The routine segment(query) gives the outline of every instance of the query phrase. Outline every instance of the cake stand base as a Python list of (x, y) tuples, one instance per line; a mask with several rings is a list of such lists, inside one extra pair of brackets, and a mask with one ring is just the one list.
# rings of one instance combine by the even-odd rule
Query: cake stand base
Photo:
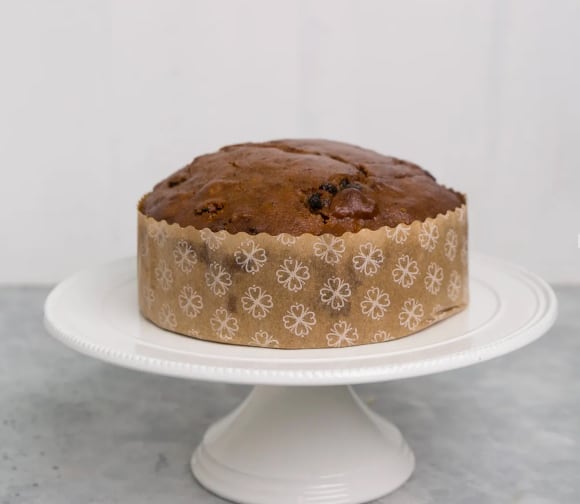
[(301, 387), (257, 386), (239, 407), (209, 428), (191, 460), (192, 472), (202, 485), (215, 494), (239, 503), (254, 504), (318, 503), (350, 504), (367, 502), (394, 491), (409, 478), (414, 468), (414, 456), (397, 428), (371, 410), (363, 403), (350, 386)]
[(359, 503), (370, 501), (394, 490), (406, 481), (413, 471), (414, 457), (398, 430), (365, 406), (348, 385), (377, 382), (431, 374), (474, 364), (511, 352), (535, 340), (547, 331), (556, 319), (557, 301), (551, 288), (537, 276), (516, 266), (483, 256), (470, 256), (470, 305), (465, 311), (409, 337), (387, 342), (346, 348), (283, 350), (227, 345), (182, 337), (160, 329), (141, 318), (137, 304), (136, 264), (134, 258), (118, 261), (79, 273), (58, 285), (51, 293), (45, 304), (45, 324), (55, 337), (76, 350), (101, 360), (141, 371), (191, 379), (258, 385), (242, 405), (209, 429), (192, 459), (192, 472), (206, 488), (235, 502), (260, 504)]

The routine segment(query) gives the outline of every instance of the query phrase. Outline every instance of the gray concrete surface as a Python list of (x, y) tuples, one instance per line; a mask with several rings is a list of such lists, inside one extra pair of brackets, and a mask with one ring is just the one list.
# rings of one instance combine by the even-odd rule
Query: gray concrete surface
[[(106, 503), (141, 504), (217, 504), (225, 501), (209, 494), (194, 482), (188, 466), (190, 456), (208, 425), (235, 406), (249, 392), (247, 387), (213, 384), (160, 377), (114, 367), (72, 352), (47, 335), (42, 325), (42, 307), (47, 288), (0, 288), (0, 504)], [(417, 469), (409, 482), (396, 493), (379, 501), (384, 504), (477, 503), (563, 504), (580, 502), (580, 287), (559, 288), (560, 316), (556, 326), (539, 341), (515, 353), (476, 366), (432, 376), (358, 387), (361, 396), (400, 427), (417, 456)]]

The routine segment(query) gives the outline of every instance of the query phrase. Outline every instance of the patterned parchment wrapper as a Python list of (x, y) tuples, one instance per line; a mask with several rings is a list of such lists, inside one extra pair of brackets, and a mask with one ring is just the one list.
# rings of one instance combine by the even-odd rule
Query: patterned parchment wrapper
[(340, 236), (304, 234), (300, 236), (217, 232), (158, 221), (138, 212), (138, 265), (139, 303), (142, 314), (156, 325), (174, 332), (206, 340), (232, 344), (284, 348), (312, 348), (337, 347), (381, 342), (406, 336), (461, 311), (468, 304), (467, 209), (463, 206), (423, 222), (344, 234)]

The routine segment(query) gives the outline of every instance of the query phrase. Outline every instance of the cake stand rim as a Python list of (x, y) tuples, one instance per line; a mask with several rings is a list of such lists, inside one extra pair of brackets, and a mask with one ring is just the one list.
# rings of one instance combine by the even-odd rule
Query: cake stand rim
[[(330, 369), (279, 369), (239, 367), (212, 365), (195, 362), (180, 362), (125, 352), (89, 341), (78, 334), (73, 334), (60, 326), (55, 311), (58, 305), (58, 299), (73, 281), (82, 275), (95, 271), (99, 266), (86, 269), (70, 276), (54, 287), (47, 297), (44, 308), (44, 324), (50, 334), (65, 345), (83, 354), (123, 367), (162, 375), (207, 381), (257, 385), (307, 386), (316, 385), (346, 385), (387, 381), (436, 373), (468, 366), (510, 353), (536, 340), (548, 331), (557, 318), (557, 299), (553, 290), (545, 280), (521, 266), (501, 259), (481, 254), (470, 254), (470, 276), (472, 276), (472, 267), (480, 262), (487, 262), (524, 282), (538, 296), (539, 308), (532, 318), (508, 336), (483, 345), (449, 353), (441, 357), (420, 359), (409, 363), (368, 366), (347, 365)], [(136, 257), (127, 257), (102, 264), (100, 268), (110, 269), (134, 262)], [(452, 318), (438, 323), (442, 326), (450, 322)], [(342, 349), (325, 349), (325, 352), (336, 352)], [(210, 344), (224, 346), (220, 342)]]

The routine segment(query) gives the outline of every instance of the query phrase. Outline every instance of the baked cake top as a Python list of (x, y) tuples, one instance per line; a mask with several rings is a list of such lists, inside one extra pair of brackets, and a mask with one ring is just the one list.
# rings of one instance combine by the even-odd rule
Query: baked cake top
[(437, 183), (432, 175), (415, 164), (349, 144), (334, 141), (313, 139), (292, 139), (226, 146), (216, 152), (195, 158), (191, 163), (159, 183), (141, 200), (140, 209), (145, 215), (172, 223), (217, 231), (278, 234), (283, 232), (295, 235), (306, 233), (317, 235), (328, 233), (339, 235), (347, 231), (356, 232), (363, 228), (373, 229), (421, 220), (455, 209), (465, 202), (464, 196)]

